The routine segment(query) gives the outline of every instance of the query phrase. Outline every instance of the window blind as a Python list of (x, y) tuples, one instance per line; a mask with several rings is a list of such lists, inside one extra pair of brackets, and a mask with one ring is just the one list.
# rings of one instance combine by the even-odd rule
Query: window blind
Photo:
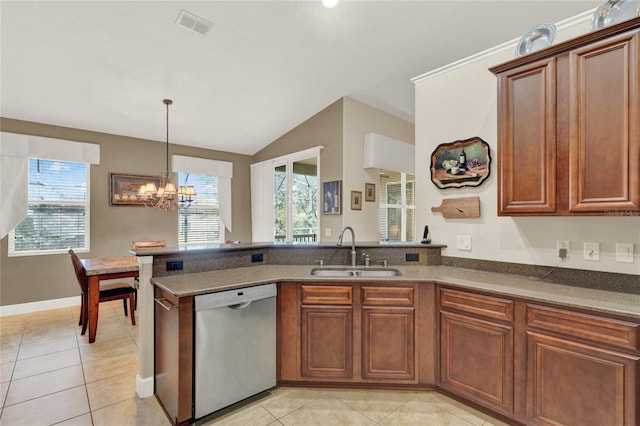
[(413, 241), (415, 233), (415, 183), (413, 175), (384, 170), (380, 170), (380, 188), (379, 192), (380, 202), (379, 220), (378, 227), (381, 241)]
[(190, 185), (194, 186), (196, 193), (195, 201), (188, 208), (179, 210), (178, 221), (179, 245), (200, 244), (215, 244), (224, 243), (225, 240), (224, 229), (220, 214), (219, 180), (217, 176), (213, 176), (201, 174), (185, 173), (178, 173), (178, 179), (179, 185)]
[(89, 220), (88, 185), (89, 177), (88, 164), (30, 158), (28, 170), (28, 210), (27, 217), (10, 233), (9, 244), (9, 255), (21, 255), (55, 253), (60, 253), (72, 248), (77, 251), (89, 251)]

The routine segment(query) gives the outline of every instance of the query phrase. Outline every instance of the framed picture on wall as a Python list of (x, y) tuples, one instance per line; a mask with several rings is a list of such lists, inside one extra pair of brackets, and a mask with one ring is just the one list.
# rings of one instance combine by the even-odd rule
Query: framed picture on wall
[(367, 202), (375, 202), (376, 197), (376, 193), (375, 184), (373, 183), (365, 183), (365, 191), (364, 200)]
[(479, 186), (489, 177), (491, 160), (489, 145), (479, 137), (476, 137), (464, 140), (459, 140), (452, 142), (438, 145), (431, 155), (431, 179), (435, 186), (442, 189), (455, 188), (459, 188), (469, 186)]
[(362, 192), (360, 191), (351, 191), (351, 209), (354, 210), (362, 210)]
[(144, 200), (138, 194), (141, 186), (151, 182), (155, 183), (158, 188), (161, 183), (161, 178), (157, 176), (148, 176), (111, 173), (110, 176), (110, 195), (109, 204), (112, 206), (144, 206)]
[(333, 181), (323, 182), (323, 204), (322, 210), (323, 214), (332, 215), (340, 215), (341, 213), (342, 181)]

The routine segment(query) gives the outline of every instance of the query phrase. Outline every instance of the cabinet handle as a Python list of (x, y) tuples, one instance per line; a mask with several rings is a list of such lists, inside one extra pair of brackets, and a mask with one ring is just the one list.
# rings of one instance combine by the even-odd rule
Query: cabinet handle
[[(170, 311), (172, 309), (176, 309), (179, 307), (175, 305), (168, 301), (164, 298), (154, 298), (154, 301), (160, 305), (163, 308), (168, 311)], [(167, 304), (164, 303), (166, 302)]]

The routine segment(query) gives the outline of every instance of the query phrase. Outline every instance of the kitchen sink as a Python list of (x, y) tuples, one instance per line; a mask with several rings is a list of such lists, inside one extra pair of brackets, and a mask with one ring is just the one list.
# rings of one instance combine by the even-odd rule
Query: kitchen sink
[(311, 275), (318, 276), (349, 277), (392, 277), (401, 275), (401, 273), (398, 269), (392, 268), (361, 267), (334, 267), (325, 267), (313, 268), (311, 271)]

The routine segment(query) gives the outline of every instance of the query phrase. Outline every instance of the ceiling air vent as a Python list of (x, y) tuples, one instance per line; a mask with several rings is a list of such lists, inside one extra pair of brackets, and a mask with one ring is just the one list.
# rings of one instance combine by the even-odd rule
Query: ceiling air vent
[(212, 26), (212, 23), (202, 18), (195, 15), (184, 10), (181, 10), (176, 20), (176, 24), (184, 28), (201, 34), (206, 35)]

